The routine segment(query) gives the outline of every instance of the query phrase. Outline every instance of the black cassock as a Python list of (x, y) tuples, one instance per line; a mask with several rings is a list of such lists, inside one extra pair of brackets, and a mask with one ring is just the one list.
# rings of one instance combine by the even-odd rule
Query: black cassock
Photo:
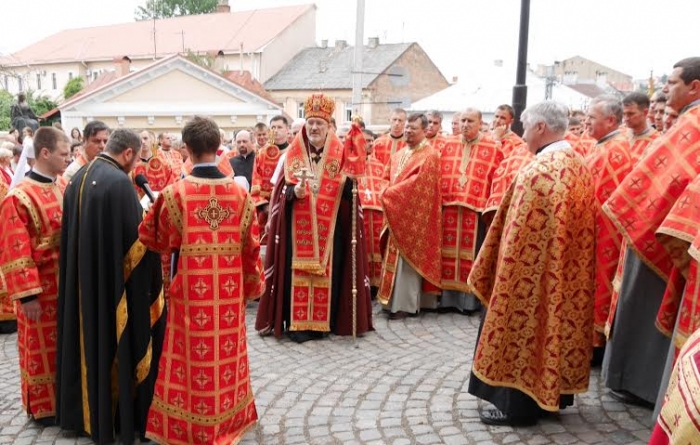
[(130, 179), (117, 162), (103, 154), (76, 173), (65, 192), (61, 239), (58, 315), (57, 372), (57, 422), (64, 429), (81, 432), (91, 437), (97, 443), (113, 443), (117, 434), (121, 443), (133, 443), (137, 431), (143, 437), (148, 410), (152, 399), (165, 326), (165, 310), (161, 293), (162, 281), (159, 255), (145, 249), (138, 241), (138, 228), (143, 211)]

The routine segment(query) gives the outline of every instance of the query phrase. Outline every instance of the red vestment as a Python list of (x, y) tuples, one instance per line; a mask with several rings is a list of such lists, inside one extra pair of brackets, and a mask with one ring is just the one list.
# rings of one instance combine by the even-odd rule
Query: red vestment
[(446, 145), (452, 141), (451, 137), (444, 136), (440, 134), (436, 134), (433, 138), (426, 138), (429, 143), (441, 154)]
[(369, 274), (371, 286), (378, 287), (381, 279), (382, 256), (381, 252), (380, 243), (381, 232), (384, 222), (384, 217), (383, 210), (379, 197), (384, 188), (388, 185), (388, 180), (384, 179), (385, 166), (372, 155), (370, 155), (366, 164), (366, 174), (358, 180), (358, 191), (363, 214), (365, 239), (369, 264)]
[(251, 385), (246, 342), (245, 310), (247, 301), (260, 295), (264, 287), (257, 225), (252, 198), (229, 177), (213, 179), (191, 175), (167, 188), (161, 193), (139, 228), (139, 240), (150, 249), (164, 254), (179, 253), (177, 272), (171, 285), (165, 337), (153, 399), (148, 415), (147, 436), (158, 443), (179, 444), (219, 444), (238, 443), (245, 432), (255, 424), (257, 417)]
[(597, 141), (588, 134), (588, 132), (584, 132), (579, 138), (576, 145), (573, 146), (574, 150), (582, 156), (586, 157), (593, 151), (595, 144), (596, 146)]
[(172, 169), (174, 175), (179, 179), (182, 175), (183, 161), (182, 156), (180, 152), (172, 148), (167, 150), (159, 149), (158, 152), (163, 158), (169, 162)]
[(407, 145), (403, 136), (396, 138), (389, 134), (385, 134), (376, 139), (373, 145), (373, 151), (376, 158), (386, 166), (389, 165), (391, 157)]
[(500, 144), (500, 149), (503, 155), (503, 158), (506, 158), (510, 156), (516, 148), (526, 143), (522, 140), (522, 138), (512, 131), (508, 130), (501, 139)]
[(527, 165), (533, 160), (534, 155), (525, 144), (515, 148), (509, 157), (503, 159), (494, 173), (489, 196), (485, 206), (484, 213), (497, 210), (505, 194), (508, 190), (515, 179), (520, 170)]
[(592, 315), (594, 284), (594, 234), (595, 228), (593, 181), (583, 159), (569, 149), (539, 154), (517, 176), (514, 183), (504, 196), (468, 279), (470, 287), (487, 308), (474, 357), (472, 372), (481, 381), (496, 387), (518, 389), (533, 399), (542, 409), (555, 412), (559, 410), (561, 395), (588, 392), (592, 349)]
[(652, 128), (639, 135), (635, 135), (629, 130), (628, 135), (630, 147), (630, 153), (634, 165), (637, 165), (651, 143), (659, 137), (661, 133)]
[[(16, 320), (13, 301), (7, 295), (7, 287), (1, 267), (0, 270), (0, 322), (7, 321), (12, 321)], [(8, 191), (8, 186), (1, 182), (0, 183), (0, 203), (3, 201)]]
[(41, 315), (38, 321), (28, 320), (21, 308), (17, 307), (18, 341), (22, 403), (26, 411), (36, 419), (54, 416), (56, 411), (55, 391), (59, 257), (63, 201), (63, 194), (67, 183), (62, 177), (51, 183), (40, 182), (29, 176), (10, 191), (0, 207), (0, 218), (3, 236), (0, 242), (0, 263), (7, 287), (7, 296), (12, 302), (35, 295), (41, 306)]
[(268, 212), (265, 206), (269, 203), (273, 189), (272, 178), (281, 156), (284, 152), (277, 145), (269, 144), (259, 150), (255, 157), (252, 178), (251, 191), (250, 193), (253, 198), (256, 205), (258, 222), (262, 231), (264, 232), (268, 217)]
[[(217, 164), (217, 169), (221, 172), (226, 176), (232, 176), (235, 174), (232, 168), (230, 163), (230, 159), (238, 154), (237, 150), (232, 150), (222, 156), (217, 156), (216, 160)], [(182, 174), (186, 176), (191, 174), (193, 167), (193, 163), (189, 157), (185, 162), (182, 167)]]
[(633, 168), (632, 160), (630, 156), (628, 139), (620, 132), (602, 139), (593, 149), (586, 159), (594, 180), (596, 203), (596, 281), (594, 326), (596, 331), (602, 335), (596, 335), (596, 347), (605, 343), (602, 337), (609, 314), (613, 291), (612, 283), (620, 256), (622, 236), (615, 228), (609, 218), (601, 209), (604, 204)]
[(441, 157), (442, 231), (441, 289), (470, 292), (466, 281), (477, 253), (477, 238), (480, 216), (486, 209), (494, 175), (504, 156), (497, 143), (486, 134), (482, 134), (471, 142), (454, 141), (444, 148)]
[(384, 305), (389, 305), (393, 292), (399, 255), (426, 281), (433, 286), (439, 286), (441, 274), (440, 261), (441, 231), (436, 229), (442, 226), (440, 182), (440, 154), (425, 139), (418, 147), (411, 149), (407, 147), (392, 156), (389, 166), (389, 183), (380, 198), (384, 212), (386, 225), (382, 232), (381, 240), (384, 253), (381, 279), (377, 299)]
[[(674, 267), (672, 259), (664, 247), (654, 235), (690, 182), (700, 174), (700, 112), (700, 105), (695, 105), (681, 114), (676, 124), (667, 132), (650, 145), (648, 152), (612, 195), (602, 208), (627, 242), (644, 263), (666, 282), (670, 280)], [(670, 306), (662, 303), (656, 325), (665, 335), (670, 336), (674, 328), (678, 307), (673, 301), (664, 299)], [(611, 311), (608, 324), (612, 326), (615, 311)]]

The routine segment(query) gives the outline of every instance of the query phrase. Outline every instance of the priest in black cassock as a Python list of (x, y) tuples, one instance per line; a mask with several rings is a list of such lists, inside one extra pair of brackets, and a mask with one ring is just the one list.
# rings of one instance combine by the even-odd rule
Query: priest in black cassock
[(57, 375), (57, 422), (62, 428), (86, 434), (96, 443), (111, 443), (118, 434), (120, 443), (132, 444), (137, 434), (144, 436), (147, 413), (151, 402), (163, 338), (165, 320), (159, 255), (147, 250), (138, 240), (138, 227), (144, 213), (128, 175), (138, 158), (140, 138), (130, 130), (118, 129), (111, 135), (104, 152), (76, 173), (65, 192), (61, 244), (58, 314)]

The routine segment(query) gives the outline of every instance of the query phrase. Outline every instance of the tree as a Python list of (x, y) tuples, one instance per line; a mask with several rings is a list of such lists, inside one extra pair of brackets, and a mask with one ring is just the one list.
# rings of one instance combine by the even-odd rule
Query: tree
[(84, 79), (81, 77), (74, 77), (68, 81), (64, 87), (63, 92), (64, 99), (68, 99), (76, 94), (81, 91), (84, 87)]
[(146, 0), (144, 6), (139, 6), (135, 12), (135, 20), (148, 20), (166, 18), (188, 15), (204, 14), (214, 12), (219, 0)]

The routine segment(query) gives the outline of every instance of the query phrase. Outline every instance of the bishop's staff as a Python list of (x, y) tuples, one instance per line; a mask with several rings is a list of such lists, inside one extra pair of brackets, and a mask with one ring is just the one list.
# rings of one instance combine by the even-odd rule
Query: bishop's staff
[(352, 237), (351, 242), (352, 264), (352, 330), (353, 340), (355, 347), (360, 347), (357, 343), (357, 298), (358, 294), (357, 281), (357, 223), (358, 201), (358, 186), (357, 177), (365, 175), (366, 149), (366, 141), (362, 132), (360, 125), (362, 121), (359, 116), (355, 116), (352, 120), (351, 128), (347, 134), (344, 144), (344, 163), (343, 170), (346, 175), (352, 182)]

